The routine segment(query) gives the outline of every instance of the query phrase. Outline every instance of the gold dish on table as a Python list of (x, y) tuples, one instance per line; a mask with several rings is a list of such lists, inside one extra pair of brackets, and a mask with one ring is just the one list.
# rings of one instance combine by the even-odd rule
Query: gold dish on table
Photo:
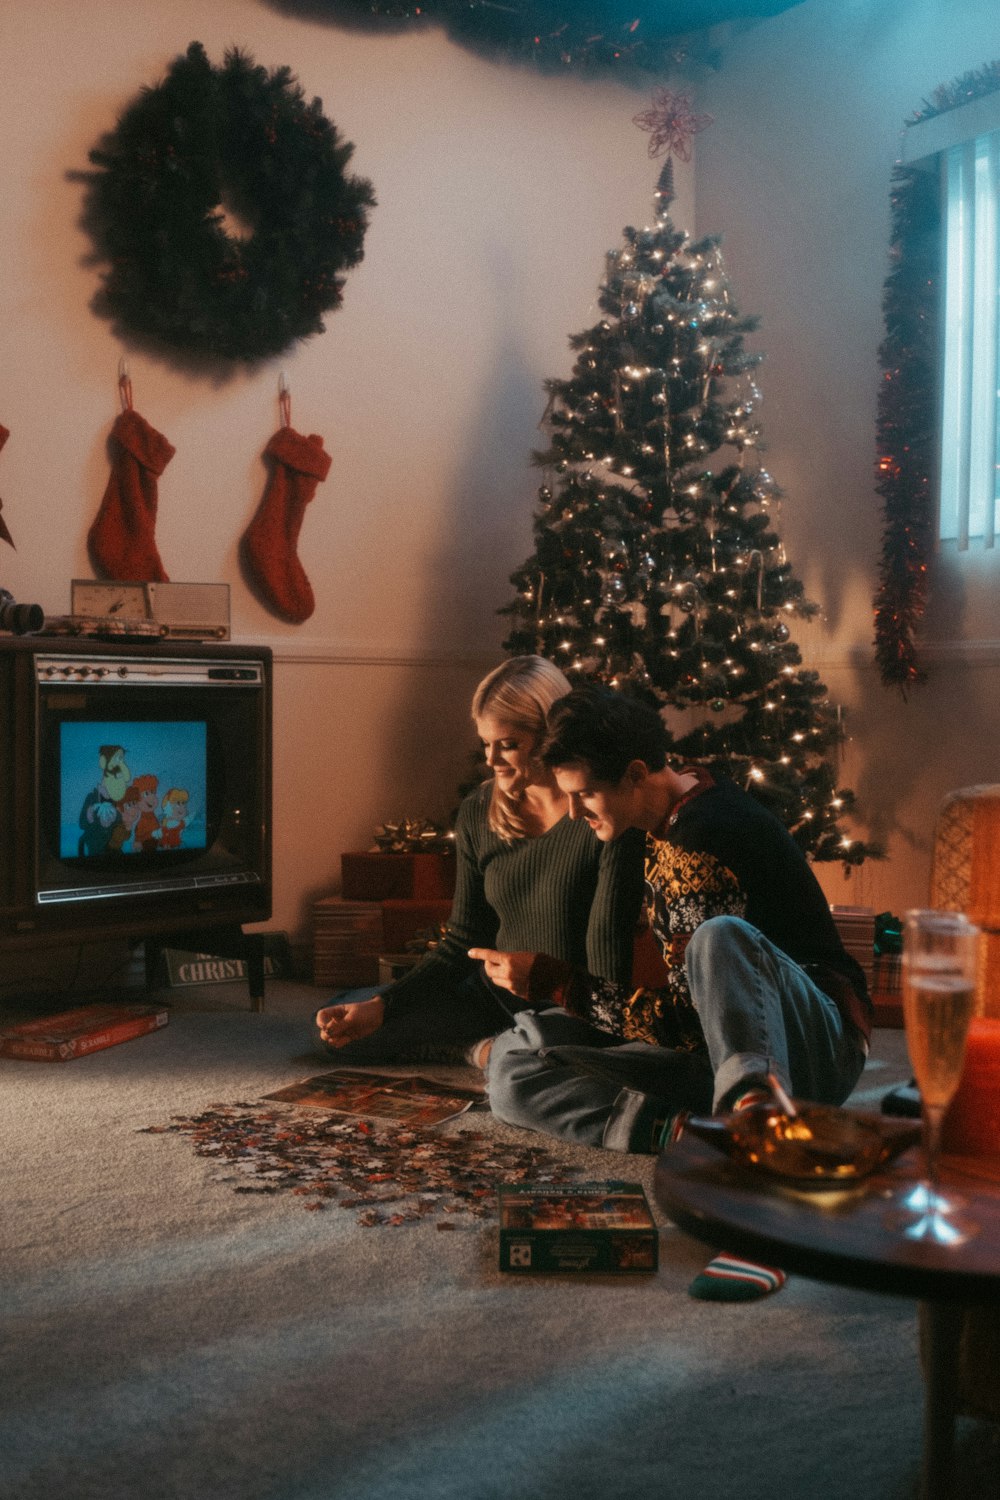
[(920, 1140), (920, 1122), (852, 1112), (839, 1108), (796, 1101), (790, 1113), (775, 1105), (754, 1107), (731, 1115), (714, 1117), (689, 1116), (684, 1130), (717, 1147), (742, 1166), (763, 1172), (783, 1183), (798, 1188), (843, 1188), (858, 1183)]

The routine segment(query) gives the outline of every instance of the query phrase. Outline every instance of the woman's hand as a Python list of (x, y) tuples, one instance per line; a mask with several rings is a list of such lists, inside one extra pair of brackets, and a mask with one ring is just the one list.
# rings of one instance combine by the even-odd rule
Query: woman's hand
[(380, 995), (366, 1001), (331, 1005), (317, 1012), (316, 1021), (322, 1041), (337, 1048), (370, 1035), (381, 1026), (384, 1016), (384, 1005)]
[(475, 948), (468, 950), (469, 957), (483, 963), (486, 975), (492, 982), (511, 991), (518, 998), (527, 999), (529, 995), (529, 976), (537, 955), (532, 952), (504, 952), (496, 950)]

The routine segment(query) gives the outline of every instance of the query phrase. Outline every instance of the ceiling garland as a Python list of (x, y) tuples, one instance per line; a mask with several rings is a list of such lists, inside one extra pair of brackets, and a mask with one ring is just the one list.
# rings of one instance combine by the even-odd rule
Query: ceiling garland
[(414, 31), (436, 26), (444, 29), (452, 41), (494, 61), (532, 65), (547, 73), (599, 74), (611, 71), (665, 74), (683, 62), (712, 62), (706, 29), (728, 22), (758, 20), (793, 8), (803, 0), (268, 0), (279, 11), (327, 21), (347, 29)]

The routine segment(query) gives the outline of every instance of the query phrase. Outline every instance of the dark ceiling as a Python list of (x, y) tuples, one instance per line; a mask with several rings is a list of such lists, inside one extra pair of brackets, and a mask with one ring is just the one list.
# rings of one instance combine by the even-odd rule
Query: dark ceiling
[(771, 17), (793, 8), (804, 0), (663, 0), (657, 5), (640, 1), (635, 8), (651, 18), (656, 12), (659, 26), (673, 30), (675, 34), (682, 34), (725, 22)]

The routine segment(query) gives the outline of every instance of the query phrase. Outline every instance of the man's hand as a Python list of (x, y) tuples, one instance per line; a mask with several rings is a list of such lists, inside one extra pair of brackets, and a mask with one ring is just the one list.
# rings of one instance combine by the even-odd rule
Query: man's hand
[(381, 1026), (384, 1016), (383, 1000), (379, 995), (370, 1000), (329, 1006), (316, 1013), (316, 1021), (322, 1041), (337, 1048), (370, 1035)]
[(509, 990), (518, 998), (529, 999), (529, 976), (537, 954), (530, 952), (503, 952), (496, 950), (474, 948), (467, 951), (469, 957), (483, 963), (486, 975), (494, 983)]

